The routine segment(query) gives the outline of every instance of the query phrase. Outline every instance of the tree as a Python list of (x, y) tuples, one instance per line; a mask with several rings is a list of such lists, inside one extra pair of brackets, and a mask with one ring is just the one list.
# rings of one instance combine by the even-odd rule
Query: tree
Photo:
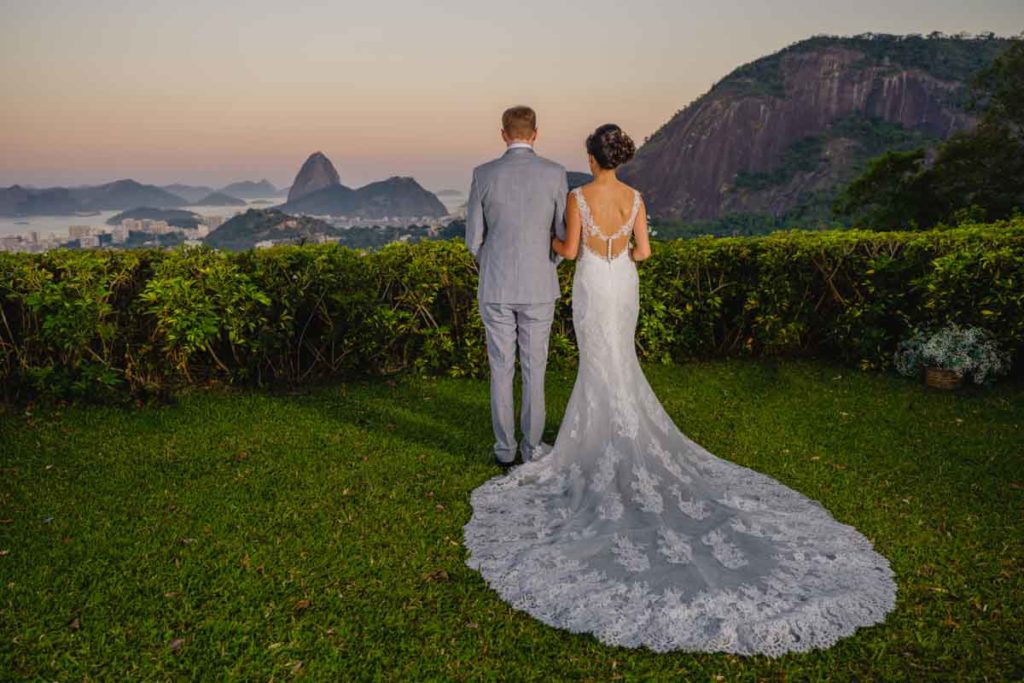
[(1010, 47), (996, 58), (991, 66), (979, 73), (974, 82), (971, 105), (975, 110), (982, 111), (984, 122), (990, 125), (1003, 124), (1010, 126), (1019, 137), (1024, 127), (1024, 39), (1016, 39)]
[(1015, 40), (1011, 46), (976, 76), (971, 85), (971, 109), (981, 114), (976, 130), (956, 134), (939, 146), (930, 164), (925, 148), (905, 152), (890, 152), (871, 161), (865, 173), (851, 183), (836, 199), (832, 208), (836, 215), (852, 218), (857, 225), (882, 230), (905, 228), (928, 228), (940, 223), (955, 223), (966, 218), (974, 220), (1000, 220), (1024, 208), (1024, 40)]
[(855, 180), (836, 198), (833, 208), (836, 214), (856, 217), (856, 225), (881, 230), (913, 228), (932, 223), (931, 210), (934, 206), (925, 168), (926, 150), (921, 148), (905, 152), (890, 151), (870, 161), (864, 174)]

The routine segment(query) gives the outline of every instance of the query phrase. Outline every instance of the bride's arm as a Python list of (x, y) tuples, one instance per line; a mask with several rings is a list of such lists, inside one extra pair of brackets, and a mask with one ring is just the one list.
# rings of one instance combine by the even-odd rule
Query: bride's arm
[(635, 244), (630, 252), (631, 258), (635, 261), (641, 261), (645, 260), (651, 256), (647, 218), (645, 203), (641, 200), (639, 209), (633, 230), (633, 236)]
[(571, 191), (567, 197), (565, 214), (566, 234), (565, 240), (554, 237), (551, 244), (553, 250), (559, 255), (566, 259), (572, 260), (576, 258), (580, 244), (581, 232), (581, 223), (575, 196)]

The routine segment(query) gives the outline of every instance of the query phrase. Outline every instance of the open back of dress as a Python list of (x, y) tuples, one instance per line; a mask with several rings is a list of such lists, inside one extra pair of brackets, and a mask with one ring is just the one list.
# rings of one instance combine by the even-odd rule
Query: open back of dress
[(581, 243), (592, 255), (609, 260), (615, 258), (623, 253), (628, 247), (634, 225), (639, 212), (640, 204), (640, 193), (633, 189), (633, 201), (630, 215), (626, 222), (611, 232), (607, 232), (597, 225), (581, 188), (577, 187), (573, 191), (580, 214), (582, 230)]

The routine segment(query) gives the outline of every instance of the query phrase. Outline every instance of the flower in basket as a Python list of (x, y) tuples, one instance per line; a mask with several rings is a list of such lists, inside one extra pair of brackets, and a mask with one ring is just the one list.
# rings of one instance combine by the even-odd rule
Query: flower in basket
[(1010, 370), (1010, 354), (999, 349), (997, 342), (986, 329), (978, 327), (962, 327), (953, 322), (935, 331), (927, 332), (916, 328), (910, 337), (900, 342), (894, 356), (894, 364), (898, 372), (907, 376), (919, 376), (922, 367), (934, 367), (953, 371), (962, 377), (969, 375), (976, 384), (982, 384)]

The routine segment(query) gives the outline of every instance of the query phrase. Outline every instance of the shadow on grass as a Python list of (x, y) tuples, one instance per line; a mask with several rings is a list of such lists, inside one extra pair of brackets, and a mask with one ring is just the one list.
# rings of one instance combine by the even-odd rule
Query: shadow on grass
[(298, 395), (281, 395), (276, 399), (306, 411), (314, 410), (325, 423), (348, 425), (362, 430), (379, 431), (391, 439), (397, 439), (410, 446), (443, 452), (468, 464), (489, 464), (492, 439), (488, 394), (476, 383), (456, 384), (457, 380), (439, 380), (376, 380)]

